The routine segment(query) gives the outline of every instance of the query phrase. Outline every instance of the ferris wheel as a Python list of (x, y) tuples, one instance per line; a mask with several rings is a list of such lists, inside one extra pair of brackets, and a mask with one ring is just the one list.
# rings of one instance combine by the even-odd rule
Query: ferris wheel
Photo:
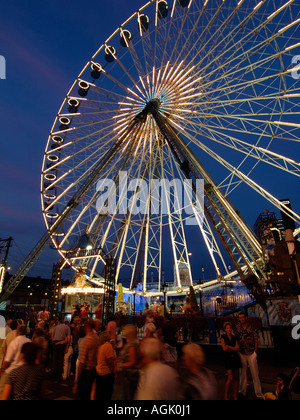
[(300, 165), (290, 150), (298, 148), (300, 135), (299, 113), (300, 83), (294, 58), (300, 46), (300, 10), (297, 1), (203, 0), (151, 0), (123, 23), (101, 46), (74, 81), (58, 112), (49, 136), (43, 162), (41, 181), (42, 210), (48, 234), (61, 256), (77, 270), (84, 269), (90, 278), (101, 279), (104, 267), (103, 252), (117, 260), (117, 280), (129, 276), (131, 289), (141, 282), (144, 294), (155, 277), (161, 289), (165, 259), (172, 259), (176, 286), (181, 290), (193, 284), (193, 264), (199, 264), (189, 253), (190, 228), (210, 257), (218, 277), (228, 274), (228, 257), (242, 279), (252, 274), (260, 285), (265, 279), (262, 247), (238, 211), (238, 203), (231, 202), (231, 195), (244, 185), (283, 211), (300, 224), (300, 216), (278, 201), (283, 191), (269, 192), (267, 179), (259, 183), (255, 179), (256, 171), (262, 167), (275, 169), (279, 178), (285, 172), (295, 184), (299, 182)]

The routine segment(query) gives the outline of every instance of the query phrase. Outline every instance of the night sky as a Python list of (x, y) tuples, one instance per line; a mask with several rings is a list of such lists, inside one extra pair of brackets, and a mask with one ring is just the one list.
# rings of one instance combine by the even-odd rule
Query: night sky
[[(61, 104), (71, 85), (81, 69), (99, 47), (111, 34), (115, 29), (139, 8), (141, 1), (131, 0), (128, 4), (122, 0), (105, 1), (97, 2), (91, 7), (78, 0), (47, 0), (43, 1), (31, 0), (25, 3), (17, 0), (1, 4), (1, 14), (0, 55), (4, 56), (6, 61), (6, 80), (0, 80), (0, 124), (1, 148), (0, 167), (1, 171), (0, 186), (1, 195), (0, 208), (0, 238), (14, 237), (13, 247), (10, 252), (9, 263), (13, 271), (44, 233), (44, 224), (41, 211), (40, 184), (40, 177), (42, 162), (48, 136), (55, 117)], [(32, 275), (50, 275), (52, 271), (52, 262), (57, 262), (58, 255), (56, 251), (48, 250), (39, 260), (32, 271)]]
[[(48, 136), (59, 108), (71, 85), (81, 70), (101, 44), (130, 16), (143, 4), (143, 0), (116, 0), (92, 2), (84, 2), (77, 0), (29, 0), (25, 2), (20, 0), (2, 1), (0, 21), (0, 55), (4, 56), (6, 61), (6, 80), (0, 80), (0, 135), (1, 141), (0, 164), (1, 175), (0, 180), (0, 239), (12, 236), (14, 240), (8, 260), (13, 272), (44, 232), (44, 225), (41, 208), (40, 187), (40, 177), (43, 157)], [(283, 175), (278, 171), (263, 169), (255, 173), (254, 180), (264, 186), (265, 179), (272, 188), (272, 193), (278, 198), (291, 198), (294, 211), (300, 213), (299, 183), (298, 179)], [(250, 191), (241, 189), (233, 194), (232, 201), (252, 227), (260, 211), (267, 209), (273, 210), (271, 205)], [(57, 251), (48, 249), (29, 273), (35, 276), (39, 275), (49, 277), (52, 271), (52, 263), (59, 261)], [(287, 151), (287, 156), (298, 160), (296, 145)]]

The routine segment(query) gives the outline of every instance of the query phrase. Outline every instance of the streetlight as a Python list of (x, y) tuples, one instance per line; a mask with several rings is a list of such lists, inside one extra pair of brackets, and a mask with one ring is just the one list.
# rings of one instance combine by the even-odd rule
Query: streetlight
[(201, 269), (202, 273), (203, 281), (204, 283), (205, 277), (204, 279), (205, 273), (205, 269), (203, 265)]
[(166, 300), (167, 288), (168, 286), (166, 282), (165, 281), (165, 270), (162, 270), (162, 283), (164, 299), (164, 313), (166, 313)]
[[(225, 291), (226, 303), (227, 305), (228, 299), (228, 295), (227, 286), (228, 288), (227, 282), (227, 278), (225, 278)], [(232, 267), (229, 263), (228, 268), (229, 273), (231, 272), (232, 268)], [(231, 278), (230, 279), (231, 281)]]
[(80, 249), (86, 249), (84, 250), (89, 251), (93, 249), (94, 247), (93, 243), (90, 238), (88, 234), (86, 232), (85, 235), (84, 233), (80, 239), (79, 244)]
[(133, 314), (135, 317), (136, 309), (136, 290), (134, 290), (134, 299), (133, 310)]
[[(204, 313), (203, 309), (202, 294), (202, 288), (199, 288), (200, 305), (201, 317), (203, 317)], [(202, 283), (201, 279), (199, 279), (198, 284), (201, 285)]]
[(166, 304), (167, 294), (167, 289), (168, 285), (165, 281), (162, 286), (163, 286), (164, 303), (164, 314), (166, 314), (166, 310), (167, 306)]

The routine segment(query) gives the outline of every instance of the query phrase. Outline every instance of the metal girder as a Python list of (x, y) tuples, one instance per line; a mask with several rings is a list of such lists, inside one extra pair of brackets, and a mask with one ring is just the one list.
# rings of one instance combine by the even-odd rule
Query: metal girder
[[(263, 295), (263, 287), (266, 276), (263, 270), (263, 251), (259, 243), (251, 230), (246, 223), (240, 216), (237, 211), (223, 193), (198, 159), (189, 148), (177, 132), (171, 125), (166, 117), (162, 116), (159, 110), (159, 101), (155, 100), (149, 103), (143, 112), (146, 113), (151, 113), (168, 144), (175, 156), (182, 170), (186, 176), (192, 179), (194, 192), (196, 192), (196, 179), (204, 179), (205, 183), (205, 188), (204, 207), (206, 215), (212, 224), (219, 238), (242, 279), (246, 283), (247, 278), (251, 277), (254, 284), (255, 295)], [(246, 271), (242, 270), (243, 265), (247, 267)]]
[(139, 118), (133, 120), (125, 132), (115, 144), (109, 149), (104, 157), (93, 170), (89, 175), (83, 184), (66, 206), (50, 229), (44, 233), (44, 234), (31, 251), (5, 286), (3, 293), (0, 298), (0, 303), (6, 300), (14, 291), (35, 263), (46, 248), (52, 235), (61, 227), (69, 215), (77, 206), (81, 200), (94, 184), (103, 169), (115, 156), (122, 148), (124, 141), (135, 126), (139, 125), (141, 122)]

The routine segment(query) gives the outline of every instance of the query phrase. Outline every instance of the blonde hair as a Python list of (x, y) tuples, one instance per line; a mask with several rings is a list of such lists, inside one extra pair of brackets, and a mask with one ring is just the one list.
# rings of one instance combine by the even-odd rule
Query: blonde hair
[(201, 346), (192, 343), (184, 346), (182, 350), (184, 354), (190, 358), (192, 360), (199, 366), (200, 366), (204, 365), (205, 361), (205, 354)]
[(134, 325), (129, 324), (124, 327), (124, 334), (127, 339), (136, 339), (137, 337), (137, 327)]
[(152, 360), (160, 360), (161, 352), (161, 345), (159, 340), (155, 338), (145, 338), (142, 342), (141, 344), (140, 351), (143, 357)]
[(146, 330), (147, 330), (152, 334), (154, 334), (156, 331), (156, 326), (152, 323), (148, 323), (146, 326)]

